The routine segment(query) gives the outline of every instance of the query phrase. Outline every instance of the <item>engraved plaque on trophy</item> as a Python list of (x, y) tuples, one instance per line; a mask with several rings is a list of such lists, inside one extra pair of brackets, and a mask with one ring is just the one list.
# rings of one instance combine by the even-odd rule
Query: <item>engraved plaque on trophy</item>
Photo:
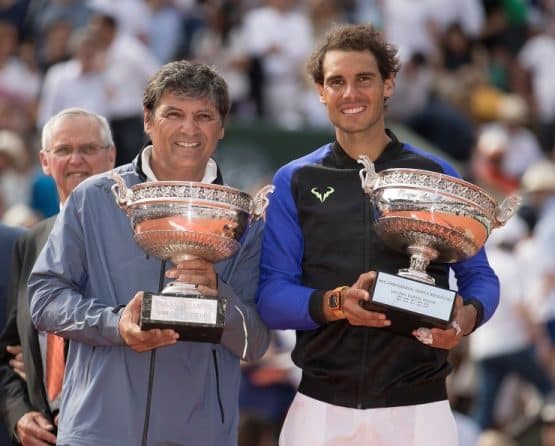
[[(131, 223), (135, 240), (141, 248), (151, 256), (177, 264), (186, 260), (201, 258), (214, 263), (230, 257), (236, 253), (240, 246), (239, 240), (251, 222), (263, 216), (268, 203), (267, 195), (273, 191), (273, 186), (265, 186), (252, 198), (249, 194), (227, 186), (195, 182), (173, 181), (161, 181), (141, 183), (128, 188), (121, 177), (114, 172), (113, 176), (116, 183), (112, 187), (117, 203), (126, 213)], [(225, 323), (226, 299), (222, 296), (204, 295), (195, 284), (176, 280), (167, 285), (160, 293), (144, 292), (139, 325), (142, 330), (156, 328), (173, 329), (180, 334), (179, 340), (219, 343)]]
[(362, 187), (370, 199), (373, 213), (373, 228), (384, 243), (394, 250), (408, 254), (410, 261), (409, 267), (398, 270), (397, 275), (379, 272), (370, 294), (370, 300), (364, 307), (385, 313), (392, 323), (390, 330), (409, 335), (415, 328), (432, 327), (447, 328), (453, 317), (456, 292), (435, 286), (435, 279), (425, 271), (430, 262), (453, 263), (473, 256), (482, 248), (492, 230), (503, 225), (516, 212), (522, 198), (517, 195), (508, 196), (499, 206), (494, 198), (476, 185), (448, 175), (430, 171), (405, 168), (389, 169), (376, 173), (373, 163), (365, 156), (360, 156), (358, 162), (364, 166), (360, 172)]

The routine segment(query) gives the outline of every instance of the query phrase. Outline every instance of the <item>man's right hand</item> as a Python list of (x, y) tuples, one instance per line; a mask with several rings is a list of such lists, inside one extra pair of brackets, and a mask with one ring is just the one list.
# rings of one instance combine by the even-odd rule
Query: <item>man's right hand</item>
[(148, 351), (165, 346), (175, 344), (180, 336), (176, 331), (169, 329), (154, 329), (142, 331), (138, 325), (143, 297), (143, 292), (138, 292), (124, 309), (120, 319), (118, 327), (120, 335), (124, 341), (130, 348), (139, 353)]
[(24, 446), (48, 446), (56, 444), (56, 436), (52, 431), (54, 427), (50, 421), (41, 413), (37, 411), (31, 411), (23, 415), (18, 421), (16, 425), (16, 432), (20, 442)]
[[(345, 317), (351, 325), (359, 326), (378, 327), (386, 327), (392, 324), (383, 313), (368, 310), (362, 307), (360, 304), (369, 300), (369, 289), (376, 277), (376, 272), (371, 271), (360, 275), (356, 282), (350, 287), (345, 288), (342, 292), (342, 311)], [(325, 296), (324, 312), (328, 320), (336, 320), (337, 318), (332, 315), (326, 304), (327, 300), (327, 292)]]

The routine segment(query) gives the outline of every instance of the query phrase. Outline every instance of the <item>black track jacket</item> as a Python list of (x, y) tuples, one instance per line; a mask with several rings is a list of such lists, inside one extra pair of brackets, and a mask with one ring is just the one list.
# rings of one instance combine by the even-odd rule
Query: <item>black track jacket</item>
[[(388, 248), (372, 230), (371, 206), (368, 196), (362, 191), (359, 173), (362, 166), (348, 156), (336, 142), (325, 146), (280, 168), (274, 178), (275, 192), (270, 196), (262, 252), (258, 308), (263, 320), (273, 329), (297, 329), (297, 341), (292, 357), (303, 373), (299, 391), (308, 396), (331, 404), (355, 408), (373, 408), (420, 404), (446, 399), (445, 378), (451, 370), (446, 360), (448, 351), (429, 347), (412, 338), (395, 334), (387, 329), (351, 326), (346, 320), (326, 322), (323, 317), (322, 301), (324, 292), (337, 286), (353, 284), (361, 273), (373, 270), (395, 273), (401, 268), (408, 266), (409, 258)], [(471, 301), (478, 308), (478, 324), (490, 318), (499, 302), (499, 284), (482, 248), (473, 258), (450, 265), (455, 272), (459, 293), (467, 303)], [(390, 168), (417, 168), (458, 176), (454, 169), (442, 160), (407, 144), (400, 143), (392, 133), (387, 132), (392, 139), (375, 163), (377, 172)], [(427, 271), (435, 277), (437, 285), (447, 288), (449, 265), (432, 263)]]

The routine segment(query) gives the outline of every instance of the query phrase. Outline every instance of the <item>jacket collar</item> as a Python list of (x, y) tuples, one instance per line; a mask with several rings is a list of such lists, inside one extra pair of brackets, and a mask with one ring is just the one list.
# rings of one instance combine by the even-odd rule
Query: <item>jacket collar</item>
[[(139, 152), (132, 162), (133, 167), (135, 171), (141, 180), (143, 182), (147, 181), (147, 177), (143, 169), (142, 162), (142, 154), (145, 149), (148, 146), (144, 146)], [(216, 179), (211, 183), (213, 184), (224, 185), (223, 178), (219, 165), (218, 166), (216, 162), (217, 170), (217, 174)]]
[[(391, 140), (385, 147), (383, 151), (380, 155), (374, 162), (376, 164), (384, 163), (393, 159), (397, 158), (402, 149), (404, 144), (400, 142), (394, 133), (390, 130), (386, 128), (386, 133)], [(333, 145), (330, 155), (332, 163), (337, 167), (342, 168), (352, 168), (359, 169), (360, 167), (356, 160), (350, 157), (336, 140)]]

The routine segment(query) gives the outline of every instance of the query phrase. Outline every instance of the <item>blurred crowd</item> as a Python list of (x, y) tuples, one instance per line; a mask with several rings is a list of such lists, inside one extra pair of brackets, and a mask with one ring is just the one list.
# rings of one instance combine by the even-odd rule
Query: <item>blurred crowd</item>
[[(333, 24), (372, 22), (398, 47), (402, 65), (396, 80), (396, 90), (388, 105), (388, 119), (411, 129), (460, 165), (462, 175), (500, 198), (520, 190), (525, 198), (519, 217), (492, 235), (487, 247), (490, 259), (501, 280), (501, 305), (493, 319), (469, 338), (453, 357), (455, 368), (451, 381), (452, 402), (469, 437), (460, 446), (505, 444), (520, 440), (532, 422), (543, 422), (543, 446), (555, 446), (555, 407), (549, 404), (555, 377), (555, 96), (555, 0), (60, 0), (0, 0), (0, 219), (10, 226), (28, 226), (57, 213), (59, 206), (54, 183), (40, 171), (39, 158), (41, 126), (52, 116), (66, 107), (81, 107), (104, 116), (110, 121), (118, 154), (117, 165), (129, 161), (144, 143), (141, 97), (148, 78), (164, 63), (186, 57), (214, 65), (229, 83), (232, 100), (231, 122), (265, 122), (291, 131), (330, 126), (313, 86), (304, 73), (304, 65), (314, 45)], [(240, 445), (271, 445), (293, 394), (299, 375), (287, 356), (295, 340), (288, 334), (276, 334), (272, 349), (259, 365), (245, 369), (241, 403), (245, 410)], [(495, 434), (508, 436), (495, 444)]]

